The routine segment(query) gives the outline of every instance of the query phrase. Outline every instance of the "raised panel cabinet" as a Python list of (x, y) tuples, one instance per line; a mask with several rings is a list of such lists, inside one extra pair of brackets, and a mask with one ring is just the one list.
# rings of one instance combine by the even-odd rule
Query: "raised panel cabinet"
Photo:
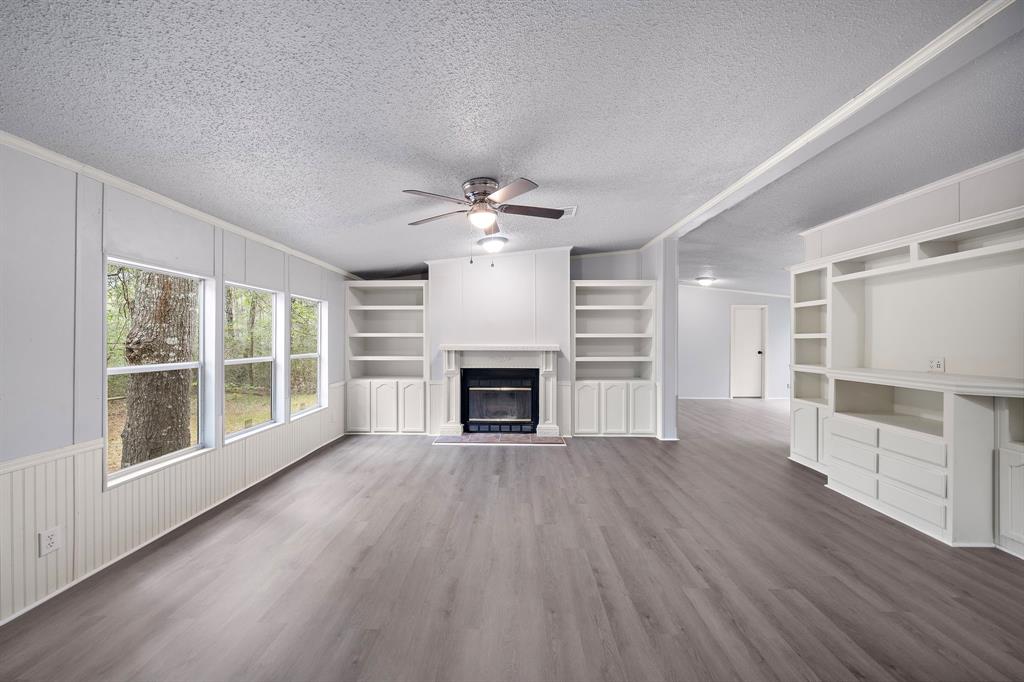
[(422, 433), (426, 429), (425, 406), (425, 383), (420, 380), (400, 380), (398, 384), (399, 430), (406, 433)]
[(574, 433), (579, 434), (596, 434), (600, 432), (599, 405), (599, 381), (577, 381), (575, 385), (575, 416)]
[(656, 395), (654, 382), (646, 381), (630, 383), (629, 389), (630, 393), (629, 408), (630, 417), (629, 432), (636, 435), (654, 435), (656, 431)]
[(999, 509), (998, 524), (999, 528), (998, 543), (1016, 553), (1024, 554), (1024, 450), (1012, 450), (1008, 448), (1000, 448), (998, 470), (998, 505)]
[(346, 420), (345, 427), (347, 432), (370, 432), (371, 426), (370, 381), (349, 381), (346, 386)]
[(628, 390), (629, 382), (601, 382), (600, 395), (601, 433), (617, 435), (628, 433), (629, 394)]
[(818, 408), (806, 404), (794, 403), (791, 416), (791, 423), (792, 453), (805, 459), (818, 462)]
[(397, 380), (375, 380), (370, 382), (372, 432), (398, 432), (398, 405)]

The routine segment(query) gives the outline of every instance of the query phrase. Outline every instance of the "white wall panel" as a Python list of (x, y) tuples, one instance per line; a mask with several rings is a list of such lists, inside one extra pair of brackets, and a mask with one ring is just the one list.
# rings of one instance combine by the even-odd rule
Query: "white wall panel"
[(103, 185), (96, 180), (79, 175), (77, 185), (77, 206), (74, 341), (74, 442), (84, 442), (102, 437), (102, 402), (104, 377), (100, 359), (103, 355), (103, 311), (105, 304), (102, 245), (102, 225)]
[(570, 265), (571, 279), (615, 280), (620, 279), (641, 279), (641, 258), (639, 250), (617, 253), (597, 254), (571, 257)]
[(226, 281), (234, 283), (246, 283), (246, 239), (240, 235), (223, 230), (223, 276)]
[[(245, 283), (254, 286), (277, 291), (285, 291), (285, 256), (283, 252), (261, 243), (246, 238), (245, 243)], [(228, 233), (224, 232), (226, 238)]]
[(197, 275), (212, 276), (214, 272), (214, 227), (161, 205), (149, 201), (115, 188), (106, 187), (104, 199), (104, 248), (108, 254)]
[(290, 293), (296, 295), (319, 299), (324, 299), (323, 284), (320, 268), (306, 260), (290, 255), (288, 268)]
[(0, 147), (0, 322), (0, 461), (65, 446), (73, 442), (74, 421), (75, 219), (76, 197), (76, 173), (6, 147)]
[(329, 359), (328, 366), (328, 381), (332, 384), (345, 380), (345, 349), (346, 327), (344, 278), (340, 275), (325, 271), (328, 307), (327, 319), (328, 323), (328, 342), (327, 350)]
[[(443, 343), (478, 343), (482, 344), (515, 343), (558, 343), (566, 354), (569, 348), (569, 250), (560, 248), (533, 252), (515, 253), (494, 257), (494, 268), (489, 257), (477, 257), (472, 265), (465, 258), (430, 262), (428, 321), (432, 379), (438, 380), (442, 375), (441, 358), (438, 348)], [(561, 376), (568, 376), (568, 356), (560, 359), (558, 370)]]

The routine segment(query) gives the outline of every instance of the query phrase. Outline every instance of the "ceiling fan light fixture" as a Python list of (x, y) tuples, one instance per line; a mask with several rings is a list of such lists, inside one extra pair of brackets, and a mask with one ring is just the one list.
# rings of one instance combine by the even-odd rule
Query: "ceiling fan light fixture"
[(495, 225), (497, 218), (496, 212), (486, 203), (481, 202), (475, 204), (469, 209), (467, 214), (470, 222), (473, 226), (479, 229), (485, 230)]
[(508, 241), (507, 237), (495, 231), (495, 233), (485, 236), (477, 241), (477, 245), (484, 249), (488, 253), (494, 254), (500, 252), (504, 247)]
[(711, 286), (716, 280), (716, 278), (709, 276), (699, 276), (695, 280), (699, 286), (706, 287)]

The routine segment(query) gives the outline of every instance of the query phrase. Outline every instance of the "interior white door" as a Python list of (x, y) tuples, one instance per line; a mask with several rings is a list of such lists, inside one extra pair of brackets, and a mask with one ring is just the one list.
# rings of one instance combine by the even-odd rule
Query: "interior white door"
[(764, 327), (763, 306), (733, 306), (732, 311), (732, 325), (730, 386), (731, 397), (763, 397)]

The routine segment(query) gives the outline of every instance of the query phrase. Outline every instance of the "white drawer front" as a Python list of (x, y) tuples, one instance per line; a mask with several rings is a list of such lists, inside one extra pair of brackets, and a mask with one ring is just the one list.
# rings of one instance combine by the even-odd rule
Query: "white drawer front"
[(939, 472), (882, 452), (879, 456), (879, 473), (890, 478), (894, 479), (926, 492), (943, 498), (947, 497), (947, 477), (945, 473)]
[(834, 417), (828, 420), (829, 428), (833, 434), (845, 437), (873, 447), (878, 444), (878, 428), (869, 425), (856, 422), (843, 420)]
[(881, 480), (878, 484), (879, 500), (908, 513), (941, 529), (946, 528), (946, 509), (945, 505), (919, 494), (905, 490)]
[(829, 468), (828, 473), (830, 481), (834, 481), (842, 485), (862, 493), (871, 497), (877, 497), (877, 480), (871, 475), (854, 467), (847, 466), (839, 462), (835, 462)]
[(946, 466), (947, 462), (945, 443), (935, 440), (916, 437), (910, 434), (882, 429), (879, 436), (879, 445), (884, 449), (903, 454), (939, 466)]
[(829, 440), (829, 456), (872, 472), (876, 472), (876, 466), (877, 456), (875, 451), (841, 436), (833, 435)]

